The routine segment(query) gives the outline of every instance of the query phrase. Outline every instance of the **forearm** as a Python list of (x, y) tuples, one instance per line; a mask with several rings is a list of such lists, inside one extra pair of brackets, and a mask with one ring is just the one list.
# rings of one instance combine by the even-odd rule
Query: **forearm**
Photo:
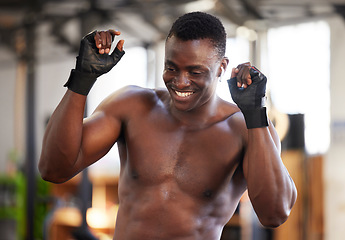
[(275, 142), (274, 137), (268, 127), (263, 128), (256, 128), (248, 130), (248, 144), (244, 162), (244, 171), (247, 181), (248, 193), (254, 208), (259, 218), (263, 225), (273, 227), (278, 226), (286, 220), (296, 199), (296, 190), (294, 184), (287, 171), (280, 157), (280, 148), (279, 143)]
[(56, 182), (64, 181), (73, 176), (70, 175), (75, 174), (75, 164), (80, 151), (82, 140), (83, 119), (86, 96), (81, 95), (68, 90), (58, 106), (52, 115), (47, 126), (44, 137), (39, 165), (39, 170), (42, 176), (46, 180)]
[(280, 158), (280, 141), (272, 124), (268, 121), (265, 105), (266, 87), (267, 77), (249, 63), (245, 63), (239, 65), (232, 70), (231, 79), (228, 80), (229, 88), (232, 97), (234, 101), (238, 106), (243, 114), (247, 129), (248, 134), (243, 165), (244, 174), (247, 182), (248, 192), (250, 199), (259, 219), (263, 225), (272, 227), (281, 225), (287, 218), (296, 199), (296, 190), (294, 184)]

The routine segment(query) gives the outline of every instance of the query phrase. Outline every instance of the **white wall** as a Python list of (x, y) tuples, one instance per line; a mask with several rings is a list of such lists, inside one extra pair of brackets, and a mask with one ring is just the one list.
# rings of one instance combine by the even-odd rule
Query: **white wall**
[[(329, 20), (331, 31), (331, 65), (330, 67), (331, 79), (331, 141), (330, 148), (326, 157), (324, 165), (325, 191), (325, 240), (343, 240), (345, 235), (345, 230), (344, 226), (345, 220), (345, 106), (344, 108), (345, 100), (345, 40), (345, 26), (343, 18), (333, 18)], [(322, 109), (320, 109), (320, 114), (323, 114)]]

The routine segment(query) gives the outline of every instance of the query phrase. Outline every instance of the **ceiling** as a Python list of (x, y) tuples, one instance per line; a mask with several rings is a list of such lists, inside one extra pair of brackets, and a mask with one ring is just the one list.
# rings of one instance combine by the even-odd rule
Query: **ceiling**
[(121, 30), (126, 36), (126, 45), (140, 45), (147, 46), (164, 38), (172, 23), (176, 18), (186, 12), (198, 10), (209, 12), (221, 18), (229, 35), (234, 34), (237, 26), (245, 25), (249, 22), (262, 22), (266, 24), (271, 24), (300, 21), (313, 17), (326, 17), (338, 14), (345, 17), (345, 0), (197, 0), (76, 0), (0, 0), (0, 47), (4, 47), (9, 51), (16, 52), (20, 51), (20, 46), (16, 40), (19, 33), (29, 29), (39, 29), (39, 33), (30, 35), (32, 41), (39, 42), (42, 38), (46, 39), (41, 48), (49, 48), (49, 42), (53, 41), (71, 52), (77, 52), (80, 38), (86, 33), (95, 28), (115, 28)]

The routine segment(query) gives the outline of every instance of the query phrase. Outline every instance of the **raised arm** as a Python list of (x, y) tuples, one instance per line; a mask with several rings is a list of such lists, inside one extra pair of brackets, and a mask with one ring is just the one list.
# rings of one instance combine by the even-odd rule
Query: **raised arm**
[(268, 120), (263, 102), (265, 97), (266, 83), (267, 79), (259, 70), (247, 63), (234, 68), (232, 72), (231, 78), (228, 82), (232, 97), (242, 111), (246, 122), (247, 129), (247, 144), (243, 164), (244, 175), (247, 182), (248, 194), (257, 215), (261, 223), (267, 227), (277, 227), (286, 221), (296, 200), (297, 192), (293, 181), (291, 178), (280, 157), (280, 140), (271, 122)]
[(52, 115), (47, 126), (44, 136), (41, 155), (39, 163), (39, 170), (43, 179), (53, 182), (58, 183), (66, 181), (91, 164), (96, 161), (108, 151), (118, 136), (121, 128), (120, 122), (108, 115), (104, 109), (100, 108), (88, 119), (83, 119), (85, 106), (87, 95), (97, 78), (101, 75), (111, 70), (121, 58), (124, 54), (123, 47), (124, 40), (119, 41), (113, 53), (109, 55), (109, 51), (113, 37), (121, 33), (110, 29), (104, 32), (93, 32), (87, 35), (82, 39), (76, 64), (76, 68), (72, 70), (69, 79), (65, 85), (68, 89), (61, 101)]

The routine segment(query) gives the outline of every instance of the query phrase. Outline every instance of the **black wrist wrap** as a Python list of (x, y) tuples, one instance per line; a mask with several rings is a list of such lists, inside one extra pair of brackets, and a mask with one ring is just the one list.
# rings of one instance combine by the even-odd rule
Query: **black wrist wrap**
[(228, 80), (228, 84), (229, 88), (232, 98), (237, 105), (241, 110), (244, 116), (247, 128), (249, 129), (256, 128), (266, 127), (269, 125), (266, 110), (265, 103), (265, 99), (266, 85), (267, 79), (256, 67), (252, 66), (250, 69), (250, 75), (253, 83), (246, 88), (237, 86), (237, 77), (234, 77)]
[(268, 122), (266, 110), (266, 107), (261, 107), (263, 108), (251, 109), (241, 109), (242, 112), (245, 118), (246, 125), (248, 129), (257, 128), (266, 127), (269, 125)]
[(85, 73), (72, 69), (68, 80), (64, 85), (64, 87), (68, 87), (68, 89), (79, 94), (80, 94), (87, 96), (89, 92), (96, 80), (99, 75), (100, 74), (86, 73)]

